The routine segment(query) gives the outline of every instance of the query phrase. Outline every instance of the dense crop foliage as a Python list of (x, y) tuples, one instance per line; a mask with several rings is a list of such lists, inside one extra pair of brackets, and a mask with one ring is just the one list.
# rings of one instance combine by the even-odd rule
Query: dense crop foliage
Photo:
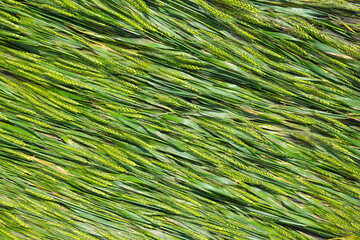
[(200, 239), (251, 239), (255, 240), (280, 239), (328, 239), (333, 238), (356, 239), (360, 229), (360, 6), (356, 1), (314, 0), (148, 0), (0, 0), (0, 239), (72, 239), (131, 239)]

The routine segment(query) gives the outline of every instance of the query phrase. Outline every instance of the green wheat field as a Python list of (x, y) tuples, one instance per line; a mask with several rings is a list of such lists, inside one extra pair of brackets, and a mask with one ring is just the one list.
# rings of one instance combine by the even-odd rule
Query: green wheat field
[(360, 240), (360, 1), (353, 0), (0, 0), (0, 240), (149, 240), (316, 240), (333, 239)]

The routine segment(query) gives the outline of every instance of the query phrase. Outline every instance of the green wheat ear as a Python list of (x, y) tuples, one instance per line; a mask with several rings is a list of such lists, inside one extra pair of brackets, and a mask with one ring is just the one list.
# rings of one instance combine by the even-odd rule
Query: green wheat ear
[(155, 0), (95, 0), (85, 1), (1, 0), (0, 9), (0, 239), (80, 240), (149, 239), (266, 240), (359, 239), (360, 225), (360, 130), (359, 125), (360, 107), (360, 44), (359, 40), (360, 4), (355, 1), (315, 0), (286, 1), (246, 0)]

